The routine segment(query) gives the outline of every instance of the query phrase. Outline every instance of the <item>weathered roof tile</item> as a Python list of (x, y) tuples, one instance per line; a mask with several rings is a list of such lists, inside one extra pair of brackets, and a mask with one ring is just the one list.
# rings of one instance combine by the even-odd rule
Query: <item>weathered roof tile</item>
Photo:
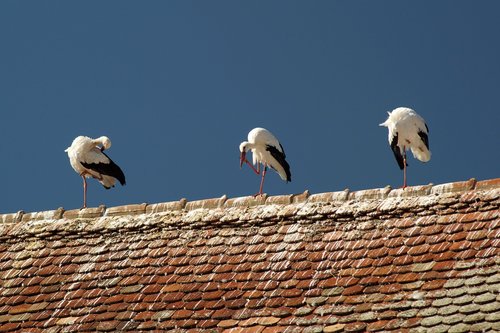
[(193, 201), (94, 208), (0, 215), (0, 305), (0, 331), (15, 331), (20, 328), (41, 327), (47, 332), (63, 326), (69, 330), (111, 331), (130, 330), (196, 330), (201, 329), (303, 332), (368, 331), (450, 331), (494, 329), (500, 322), (496, 314), (500, 309), (498, 297), (500, 253), (499, 180), (477, 182), (473, 179), (465, 182), (411, 187), (404, 190), (378, 189), (353, 192), (345, 191), (310, 195), (306, 190), (303, 194), (268, 197), (219, 198)]

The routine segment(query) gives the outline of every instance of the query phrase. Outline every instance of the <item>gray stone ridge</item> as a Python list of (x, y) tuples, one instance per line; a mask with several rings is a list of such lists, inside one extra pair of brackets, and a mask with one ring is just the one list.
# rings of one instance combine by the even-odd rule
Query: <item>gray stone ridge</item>
[[(500, 187), (500, 178), (480, 181), (472, 180), (435, 185), (433, 184), (409, 187), (402, 189), (393, 189), (389, 186), (383, 188), (363, 190), (351, 192), (347, 189), (343, 191), (311, 194), (306, 190), (302, 193), (276, 196), (250, 196), (234, 198), (223, 197), (193, 201), (182, 200), (151, 204), (134, 204), (112, 207), (99, 206), (90, 208), (68, 210), (60, 209), (28, 213), (21, 211), (9, 214), (0, 214), (0, 240), (12, 237), (48, 236), (52, 233), (73, 234), (93, 232), (112, 232), (139, 229), (153, 229), (161, 224), (161, 230), (176, 229), (194, 229), (272, 225), (284, 220), (300, 219), (327, 216), (338, 222), (345, 221), (365, 221), (390, 218), (442, 214), (461, 206), (471, 205), (486, 205), (498, 198)], [(68, 225), (68, 219), (74, 222)], [(491, 206), (483, 210), (491, 210)]]

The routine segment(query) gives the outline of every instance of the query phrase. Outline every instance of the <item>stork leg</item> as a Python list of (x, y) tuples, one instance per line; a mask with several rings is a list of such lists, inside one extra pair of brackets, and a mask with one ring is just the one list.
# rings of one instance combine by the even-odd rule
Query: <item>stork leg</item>
[(267, 170), (267, 165), (265, 165), (262, 173), (261, 181), (259, 191), (260, 192), (256, 195), (262, 195), (263, 193), (263, 186), (265, 177)]
[(87, 186), (86, 179), (84, 174), (81, 175), (83, 180), (84, 197), (83, 207), (81, 208), (85, 208), (87, 207), (86, 202), (87, 190)]
[(260, 174), (260, 164), (259, 162), (258, 169), (259, 167), (258, 171), (246, 158), (245, 161), (251, 168), (256, 174)]
[(404, 179), (403, 188), (404, 190), (407, 186), (406, 168), (407, 167), (406, 156), (406, 148), (403, 153), (403, 160), (404, 166), (403, 170), (404, 174)]

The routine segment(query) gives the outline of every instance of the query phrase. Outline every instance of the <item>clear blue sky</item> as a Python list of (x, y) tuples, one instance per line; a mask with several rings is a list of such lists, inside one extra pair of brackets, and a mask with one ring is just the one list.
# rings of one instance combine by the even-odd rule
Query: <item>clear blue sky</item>
[(402, 105), (413, 108), (428, 121), (432, 160), (425, 164), (410, 158), (407, 181), (413, 185), (500, 177), (500, 34), (500, 1), (146, 1), (6, 1), (0, 1), (0, 213), (80, 208), (82, 204), (82, 180), (73, 170), (64, 151), (77, 135), (109, 136), (113, 144), (108, 153), (127, 175), (127, 185), (107, 191), (93, 179), (89, 181), (88, 206), (165, 202), (185, 198), (194, 200), (227, 195), (232, 198), (256, 193), (260, 179), (248, 168), (239, 169), (239, 144), (253, 127), (265, 127), (274, 133), (284, 146), (292, 172), (292, 183), (285, 184), (274, 172), (268, 174), (264, 190), (271, 195), (300, 193), (307, 189), (313, 193), (402, 185), (402, 175), (387, 143), (387, 129), (377, 126), (387, 118), (386, 112)]

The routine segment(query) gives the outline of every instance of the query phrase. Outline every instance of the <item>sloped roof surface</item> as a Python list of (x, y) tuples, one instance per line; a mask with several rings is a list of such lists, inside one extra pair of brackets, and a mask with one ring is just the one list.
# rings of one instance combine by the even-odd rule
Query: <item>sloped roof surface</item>
[(184, 201), (65, 211), (61, 209), (45, 212), (0, 215), (0, 332), (168, 331), (257, 332), (370, 332), (378, 331), (411, 332), (479, 332), (500, 330), (500, 179), (477, 182), (473, 180), (448, 184), (411, 187), (404, 190), (381, 189), (267, 197), (222, 198), (188, 202)]

